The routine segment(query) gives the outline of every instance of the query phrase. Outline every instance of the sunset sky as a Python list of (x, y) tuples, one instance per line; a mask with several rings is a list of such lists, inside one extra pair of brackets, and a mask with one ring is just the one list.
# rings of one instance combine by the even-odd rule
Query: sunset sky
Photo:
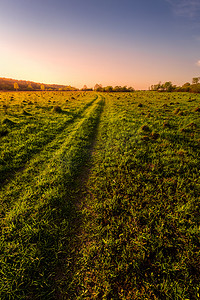
[(0, 0), (0, 77), (29, 80), (39, 82), (71, 85), (80, 88), (85, 84), (89, 87), (93, 87), (96, 83), (100, 83), (104, 86), (109, 85), (122, 85), (132, 86), (137, 89), (147, 89), (151, 85), (160, 82), (170, 81), (179, 86), (200, 76), (200, 0), (97, 0)]

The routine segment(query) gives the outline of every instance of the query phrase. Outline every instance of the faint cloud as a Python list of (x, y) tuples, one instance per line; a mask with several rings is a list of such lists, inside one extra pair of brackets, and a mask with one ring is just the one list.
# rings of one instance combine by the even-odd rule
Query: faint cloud
[(196, 64), (196, 65), (200, 67), (200, 60), (198, 60)]
[(200, 13), (200, 0), (166, 0), (172, 7), (175, 14), (181, 16), (192, 18), (196, 18)]

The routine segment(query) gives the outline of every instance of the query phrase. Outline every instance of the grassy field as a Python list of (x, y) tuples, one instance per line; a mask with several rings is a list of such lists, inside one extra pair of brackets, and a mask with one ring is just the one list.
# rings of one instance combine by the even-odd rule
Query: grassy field
[(200, 155), (200, 95), (185, 93), (167, 93), (145, 92), (100, 94), (92, 92), (27, 92), (5, 93), (1, 92), (0, 97), (0, 160), (1, 242), (0, 299), (174, 299), (198, 299), (200, 294), (199, 209), (200, 182), (199, 177)]

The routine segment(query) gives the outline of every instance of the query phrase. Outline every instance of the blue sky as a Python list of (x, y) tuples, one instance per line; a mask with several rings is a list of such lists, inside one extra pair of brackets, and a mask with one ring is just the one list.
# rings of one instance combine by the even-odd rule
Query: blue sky
[(145, 89), (159, 81), (171, 81), (175, 84), (181, 85), (188, 81), (191, 82), (192, 78), (200, 75), (200, 0), (141, 0), (135, 1), (127, 0), (119, 1), (111, 0), (103, 1), (89, 0), (58, 1), (48, 0), (0, 0), (0, 32), (1, 36), (0, 51), (0, 77), (6, 77), (31, 80), (39, 82), (68, 84), (79, 87), (84, 85), (93, 86), (97, 83), (104, 85), (126, 85), (141, 89)]

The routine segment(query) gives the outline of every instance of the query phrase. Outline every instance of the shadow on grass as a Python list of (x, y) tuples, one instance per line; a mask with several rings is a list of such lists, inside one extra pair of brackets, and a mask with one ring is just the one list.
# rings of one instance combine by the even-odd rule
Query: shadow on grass
[[(94, 99), (85, 105), (83, 110), (75, 114), (75, 113), (64, 112), (61, 114), (70, 115), (71, 115), (71, 119), (67, 120), (59, 129), (60, 130), (56, 131), (54, 135), (51, 134), (39, 143), (35, 143), (33, 147), (29, 147), (26, 151), (20, 162), (15, 164), (15, 166), (13, 166), (12, 162), (10, 165), (9, 161), (11, 162), (14, 158), (12, 153), (8, 153), (7, 157), (3, 160), (2, 165), (3, 167), (0, 172), (0, 184), (2, 188), (5, 185), (16, 176), (17, 176), (18, 172), (22, 172), (25, 168), (27, 163), (34, 155), (38, 154), (43, 150), (44, 146), (46, 146), (58, 137), (58, 134), (60, 134), (66, 129), (68, 125), (73, 123), (77, 119), (81, 117), (82, 115), (86, 110), (88, 108), (93, 104), (96, 99), (95, 97)], [(9, 126), (14, 126), (11, 124), (17, 124), (19, 127), (19, 123), (15, 123), (9, 119), (5, 119), (6, 123), (4, 124), (9, 124)]]
[(60, 182), (60, 188), (56, 191), (54, 196), (50, 195), (50, 201), (47, 201), (48, 205), (43, 207), (39, 213), (38, 220), (44, 220), (39, 229), (37, 234), (30, 242), (36, 244), (36, 253), (38, 253), (39, 261), (34, 263), (26, 275), (26, 282), (24, 285), (28, 299), (37, 299), (40, 297), (51, 299), (75, 299), (75, 292), (71, 287), (74, 275), (76, 271), (76, 263), (77, 257), (81, 243), (79, 239), (79, 234), (83, 225), (83, 216), (79, 207), (84, 198), (86, 182), (88, 180), (93, 149), (95, 142), (102, 110), (105, 102), (102, 102), (97, 113), (97, 117), (92, 120), (89, 133), (82, 140), (82, 136), (78, 136), (79, 141), (76, 150), (77, 152), (70, 161), (72, 168), (69, 176), (67, 163), (64, 158), (61, 162), (62, 168), (62, 182)]

